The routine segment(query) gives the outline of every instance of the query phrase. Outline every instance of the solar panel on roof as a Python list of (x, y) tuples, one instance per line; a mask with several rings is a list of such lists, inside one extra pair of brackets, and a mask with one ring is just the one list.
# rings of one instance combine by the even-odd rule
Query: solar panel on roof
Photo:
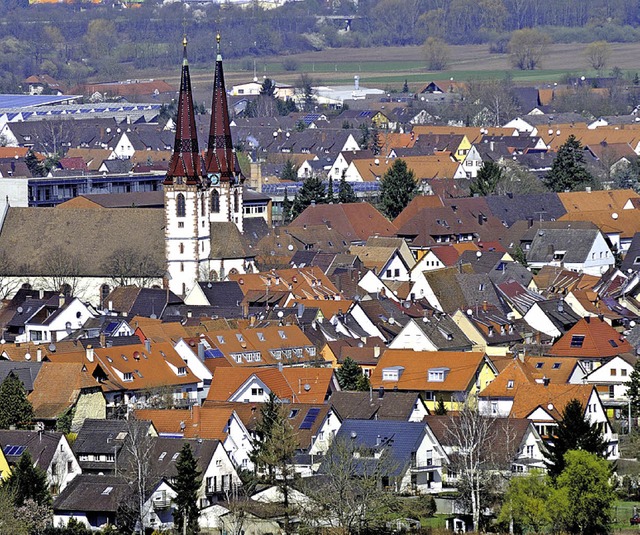
[(118, 322), (110, 322), (107, 326), (105, 330), (106, 334), (107, 333), (111, 335), (118, 325)]
[(210, 349), (205, 349), (204, 353), (205, 359), (209, 359), (222, 358), (224, 357), (223, 353), (217, 348), (212, 348)]
[(320, 409), (316, 408), (310, 408), (307, 413), (303, 421), (299, 427), (300, 430), (311, 429), (316, 419), (320, 412)]
[(10, 456), (18, 456), (22, 455), (22, 454), (26, 448), (25, 446), (7, 445), (3, 450), (4, 454)]

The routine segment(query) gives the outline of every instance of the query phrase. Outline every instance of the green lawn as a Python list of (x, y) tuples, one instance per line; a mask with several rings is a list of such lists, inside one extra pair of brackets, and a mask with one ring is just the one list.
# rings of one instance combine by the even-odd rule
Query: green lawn
[(634, 505), (637, 509), (638, 513), (640, 513), (640, 502), (616, 501), (614, 509), (614, 522), (612, 526), (613, 530), (627, 530), (631, 529), (635, 531), (640, 531), (640, 526), (631, 526), (629, 521), (634, 513)]

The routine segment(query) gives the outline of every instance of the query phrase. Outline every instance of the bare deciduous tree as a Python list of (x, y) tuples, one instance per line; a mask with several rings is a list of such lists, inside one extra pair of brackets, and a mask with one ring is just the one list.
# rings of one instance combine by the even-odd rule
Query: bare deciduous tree
[(373, 458), (371, 452), (347, 439), (335, 439), (322, 462), (320, 471), (322, 478), (321, 483), (308, 483), (305, 490), (311, 501), (301, 512), (305, 517), (305, 521), (315, 527), (331, 527), (343, 533), (360, 533), (383, 523), (383, 517), (392, 507), (395, 498), (387, 486), (382, 485), (383, 480), (390, 479), (395, 472), (395, 465), (387, 451), (377, 458)]
[(132, 417), (127, 421), (126, 434), (119, 457), (122, 458), (122, 464), (118, 466), (118, 475), (124, 475), (130, 484), (131, 495), (127, 501), (126, 508), (131, 518), (131, 524), (143, 526), (144, 519), (148, 515), (150, 507), (145, 502), (155, 481), (152, 471), (151, 455), (154, 445), (154, 439), (149, 433), (149, 426), (144, 422), (139, 421)]
[(18, 289), (21, 283), (19, 279), (11, 275), (13, 271), (13, 263), (8, 251), (0, 251), (0, 299), (4, 299), (6, 298)]
[(123, 248), (116, 251), (111, 258), (104, 262), (102, 268), (109, 278), (111, 283), (116, 286), (124, 286), (135, 285), (141, 287), (150, 287), (157, 279), (162, 277), (165, 271), (165, 267), (160, 260), (151, 254), (140, 252), (132, 248)]
[(505, 465), (510, 468), (510, 461), (515, 454), (517, 448), (515, 431), (508, 418), (497, 418), (481, 414), (478, 409), (475, 399), (471, 398), (466, 400), (459, 412), (448, 416), (445, 426), (446, 441), (451, 449), (451, 468), (456, 474), (457, 487), (460, 493), (460, 501), (471, 513), (475, 532), (479, 530), (482, 511), (492, 504), (496, 493), (502, 486), (502, 476), (505, 471)]
[(67, 293), (70, 295), (76, 295), (83, 290), (82, 286), (81, 265), (79, 258), (73, 255), (68, 254), (64, 251), (58, 248), (53, 248), (43, 255), (41, 286), (46, 290)]

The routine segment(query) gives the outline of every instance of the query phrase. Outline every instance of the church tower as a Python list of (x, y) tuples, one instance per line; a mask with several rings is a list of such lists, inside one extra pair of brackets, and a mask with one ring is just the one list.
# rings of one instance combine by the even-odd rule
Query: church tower
[(234, 222), (239, 231), (243, 233), (243, 187), (244, 177), (241, 172), (233, 146), (227, 99), (220, 48), (220, 34), (216, 35), (217, 44), (217, 53), (214, 78), (211, 122), (204, 166), (209, 195), (210, 222)]
[(187, 53), (187, 41), (185, 36), (183, 40), (183, 58), (174, 147), (166, 177), (163, 183), (165, 202), (165, 242), (169, 288), (178, 295), (184, 296), (199, 278), (200, 264), (207, 258), (204, 244), (209, 239), (209, 226), (204, 208), (202, 165), (198, 142)]
[(253, 259), (255, 255), (251, 255), (241, 234), (243, 230), (243, 202), (242, 187), (244, 180), (233, 148), (220, 49), (220, 35), (216, 38), (218, 49), (214, 80), (211, 123), (205, 159), (203, 163), (199, 149), (187, 54), (187, 40), (183, 41), (183, 59), (174, 148), (166, 178), (163, 183), (165, 202), (165, 242), (169, 287), (177, 295), (186, 296), (200, 280), (223, 280), (227, 274), (254, 269)]

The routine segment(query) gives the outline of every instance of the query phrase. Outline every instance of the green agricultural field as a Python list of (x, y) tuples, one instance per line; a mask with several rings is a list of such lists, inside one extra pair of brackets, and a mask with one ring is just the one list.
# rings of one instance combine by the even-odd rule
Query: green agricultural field
[[(461, 81), (479, 78), (502, 78), (508, 73), (516, 83), (556, 82), (568, 74), (591, 76), (597, 74), (589, 67), (584, 44), (556, 44), (549, 47), (541, 63), (541, 70), (523, 71), (513, 68), (507, 54), (491, 54), (487, 45), (450, 46), (448, 68), (444, 71), (430, 72), (425, 68), (422, 56), (422, 48), (417, 46), (346, 49), (333, 49), (288, 56), (259, 57), (229, 60), (225, 62), (225, 75), (227, 86), (251, 80), (253, 76), (253, 62), (255, 58), (256, 75), (260, 80), (264, 76), (275, 78), (280, 82), (294, 84), (299, 80), (301, 73), (305, 73), (319, 84), (352, 84), (354, 75), (358, 75), (363, 86), (381, 87), (390, 91), (400, 90), (406, 78), (411, 90), (416, 90), (430, 81), (452, 78)], [(611, 43), (612, 54), (604, 74), (606, 75), (612, 67), (617, 66), (626, 74), (640, 72), (640, 43)], [(192, 77), (196, 101), (207, 100), (213, 76), (212, 65), (192, 64)], [(168, 78), (166, 70), (161, 73), (149, 71), (138, 75), (165, 79), (170, 83), (178, 84), (180, 71), (177, 66)], [(297, 66), (296, 71), (286, 70), (283, 64), (284, 60), (293, 60)]]

